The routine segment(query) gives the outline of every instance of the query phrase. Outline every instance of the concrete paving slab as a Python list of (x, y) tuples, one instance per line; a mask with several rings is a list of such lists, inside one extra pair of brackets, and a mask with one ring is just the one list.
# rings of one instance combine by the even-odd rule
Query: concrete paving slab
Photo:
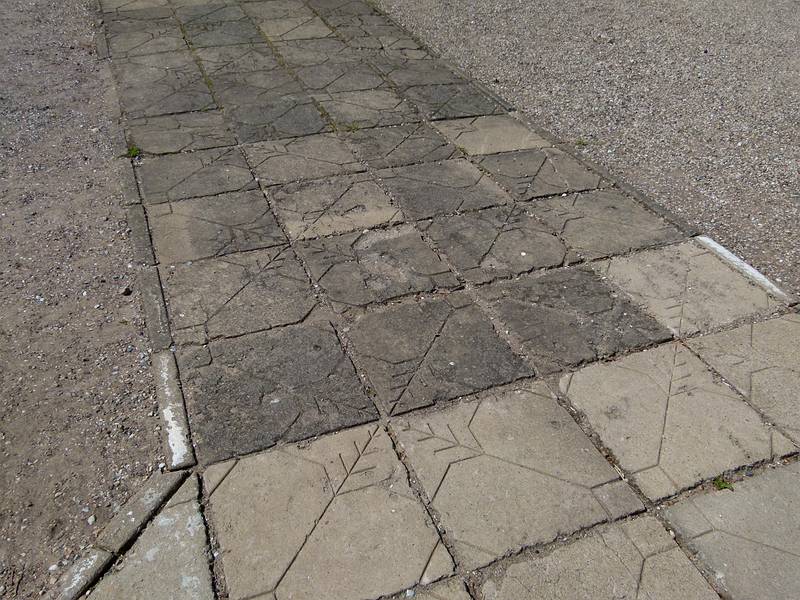
[(120, 12), (165, 7), (169, 4), (167, 0), (100, 0), (100, 4), (101, 10), (105, 13)]
[(168, 598), (172, 600), (213, 600), (214, 596), (212, 585), (205, 527), (197, 499), (198, 491), (196, 476), (191, 476), (175, 494), (181, 502), (172, 501), (154, 518), (119, 564), (98, 583), (91, 593), (91, 597), (103, 600), (117, 600), (122, 598), (133, 600), (150, 600), (154, 598)]
[(670, 339), (669, 332), (586, 268), (575, 267), (533, 276), (524, 276), (514, 280), (495, 282), (478, 290), (478, 295), (500, 321), (501, 327), (519, 343), (539, 373), (549, 373)]
[(196, 197), (217, 195), (229, 192), (238, 192), (259, 189), (241, 152), (238, 148), (219, 148), (194, 152), (146, 158), (136, 169), (144, 204), (154, 204)]
[[(277, 58), (271, 48), (262, 41), (226, 46), (195, 48), (195, 52), (201, 63), (206, 74), (213, 80), (224, 75), (270, 71), (278, 69), (280, 65)], [(256, 3), (248, 3), (243, 6), (248, 6)]]
[(524, 201), (546, 196), (589, 190), (601, 187), (604, 183), (600, 176), (590, 171), (569, 155), (555, 148), (537, 148), (475, 157), (476, 163), (491, 173), (494, 178), (517, 199)]
[(412, 598), (416, 600), (472, 600), (466, 589), (464, 582), (459, 579), (454, 577), (425, 587), (401, 593), (394, 597), (398, 600)]
[(558, 600), (562, 599), (599, 600), (625, 599), (636, 600), (671, 600), (677, 598), (688, 600), (712, 600), (719, 598), (655, 518), (646, 515), (627, 522), (602, 526), (586, 537), (556, 548), (543, 555), (529, 555), (489, 571), (481, 589), (485, 600)]
[(364, 393), (353, 366), (344, 354), (336, 334), (330, 324), (320, 322), (301, 324), (230, 339), (222, 339), (205, 346), (180, 348), (177, 354), (192, 433), (199, 461), (206, 464), (269, 447), (280, 441), (296, 441), (331, 431), (377, 419), (377, 411)]
[(357, 62), (363, 59), (363, 55), (341, 40), (334, 38), (321, 38), (317, 39), (287, 41), (274, 43), (274, 47), (276, 51), (283, 59), (287, 65), (293, 68), (304, 66), (322, 65), (327, 63), (350, 62)]
[(161, 269), (165, 298), (175, 332), (187, 328), (202, 327), (209, 339), (235, 336), (303, 321), (318, 304), (312, 292), (306, 273), (294, 254), (286, 245), (252, 252), (232, 254), (219, 258), (169, 266)]
[(268, 101), (276, 101), (285, 97), (297, 96), (298, 100), (303, 94), (302, 86), (288, 70), (280, 67), (267, 70), (232, 73), (217, 73), (211, 77), (215, 96), (222, 105), (229, 111), (238, 106), (256, 105)]
[(210, 197), (190, 199), (148, 206), (147, 212), (153, 242), (159, 262), (166, 265), (226, 255), (233, 253), (285, 245), (288, 241), (276, 221), (262, 192), (255, 191), (228, 193)]
[(733, 490), (714, 490), (692, 496), (666, 509), (664, 514), (670, 523), (694, 551), (710, 575), (732, 600), (743, 600), (753, 598), (768, 598), (776, 600), (790, 600), (800, 596), (800, 571), (797, 567), (800, 550), (800, 526), (796, 517), (800, 504), (800, 467), (796, 463), (767, 471), (733, 484)]
[(267, 186), (309, 179), (314, 179), (363, 171), (365, 167), (358, 160), (346, 142), (336, 134), (320, 134), (248, 145), (243, 148), (248, 161), (262, 184)]
[(555, 267), (574, 257), (553, 232), (534, 217), (526, 205), (510, 205), (502, 207), (449, 216), (441, 216), (429, 221), (419, 223), (420, 227), (467, 281), (482, 283), (501, 277), (516, 275), (547, 267)]
[(339, 128), (345, 131), (371, 127), (381, 127), (395, 125), (423, 120), (414, 107), (392, 90), (388, 88), (349, 91), (333, 93), (318, 93), (313, 96)]
[(424, 219), (443, 214), (451, 214), (465, 210), (482, 208), (512, 203), (510, 196), (488, 177), (473, 165), (464, 159), (458, 159), (382, 170), (377, 173), (383, 184), (402, 207), (406, 215), (412, 219)]
[(289, 184), (271, 189), (269, 193), (273, 198), (276, 213), (293, 240), (315, 238), (321, 236), (338, 234), (401, 221), (403, 217), (400, 209), (392, 205), (390, 199), (369, 174), (360, 174), (327, 178), (323, 180)]
[(200, 150), (235, 145), (236, 141), (220, 111), (207, 111), (205, 112), (194, 112), (137, 119), (130, 121), (127, 125), (129, 144), (146, 153), (161, 154)]
[(327, 16), (340, 15), (364, 15), (375, 14), (375, 10), (368, 4), (360, 0), (309, 0), (308, 5), (320, 14)]
[(595, 448), (566, 411), (561, 407), (543, 383), (533, 383), (483, 395), (480, 400), (466, 401), (439, 411), (400, 418), (393, 424), (414, 471), (455, 546), (459, 565), (470, 570), (487, 564), (522, 547), (551, 541), (558, 537), (610, 518), (616, 518), (643, 508), (632, 489), (625, 486), (612, 488), (613, 506), (623, 508), (625, 512), (611, 514), (596, 492), (619, 480), (618, 474)]
[(396, 456), (389, 436), (377, 424), (344, 431), (309, 442), (245, 458), (234, 464), (219, 464), (206, 471), (206, 481), (219, 481), (219, 470), (228, 474), (211, 490), (209, 511), (218, 538), (231, 600), (258, 597), (271, 597), (315, 600), (326, 597), (366, 600), (392, 593), (451, 574), (453, 565), (425, 511), (408, 486), (406, 473)]
[(403, 91), (403, 97), (408, 99), (425, 117), (432, 120), (447, 119), (454, 119), (474, 116), (503, 114), (507, 112), (507, 108), (495, 98), (473, 83), (463, 84), (439, 84), (416, 86), (409, 87)]
[(360, 232), (302, 242), (296, 245), (296, 249), (310, 270), (312, 276), (326, 292), (335, 309), (342, 311), (355, 306), (364, 306), (376, 302), (382, 302), (404, 295), (457, 286), (459, 282), (447, 266), (425, 243), (418, 232), (408, 225), (364, 233)]
[(314, 15), (299, 15), (295, 13), (292, 17), (260, 19), (257, 22), (260, 29), (272, 42), (277, 42), (293, 40), (320, 39), (333, 36), (333, 32), (322, 19)]
[(409, 59), (401, 58), (396, 60), (389, 59), (381, 61), (381, 72), (400, 89), (406, 89), (413, 86), (459, 84), (464, 84), (468, 82), (439, 61), (424, 59)]
[(130, 118), (206, 110), (217, 108), (202, 74), (189, 51), (182, 51), (139, 56), (112, 61), (111, 65), (118, 82), (118, 96), (123, 112)]
[(539, 200), (532, 205), (531, 212), (551, 227), (574, 249), (583, 257), (590, 260), (642, 248), (683, 240), (686, 236), (678, 229), (631, 198), (616, 190), (601, 190)]
[(478, 116), (480, 117), (437, 122), (433, 125), (450, 141), (470, 155), (482, 155), (536, 148), (537, 149), (551, 146), (552, 144), (527, 127), (524, 123), (512, 117), (506, 116)]
[(767, 418), (784, 429), (795, 441), (800, 443), (800, 354), (797, 349), (800, 338), (800, 315), (792, 313), (779, 318), (743, 326), (735, 329), (689, 340), (687, 344), (741, 393), (751, 405), (764, 413)]
[[(312, 98), (303, 92), (294, 92), (283, 95), (273, 96), (268, 95), (246, 103), (228, 104), (224, 109), (238, 140), (242, 143), (284, 139), (290, 137), (310, 135), (331, 131), (331, 127), (321, 114)], [(244, 99), (251, 97), (234, 91), (232, 98)]]
[(631, 256), (615, 258), (595, 265), (597, 271), (625, 292), (638, 304), (642, 306), (660, 322), (678, 336), (686, 336), (720, 327), (744, 318), (767, 314), (781, 306), (768, 293), (723, 262), (712, 252), (691, 241), (683, 244), (641, 252)]
[(348, 92), (380, 89), (389, 87), (387, 83), (379, 72), (375, 70), (366, 62), (328, 62), (323, 64), (298, 67), (293, 70), (306, 90), (314, 94)]
[(402, 166), (423, 162), (436, 162), (460, 157), (460, 153), (456, 148), (441, 137), (431, 126), (422, 122), (398, 126), (358, 130), (348, 134), (347, 139), (355, 147), (357, 154), (373, 168), (378, 169)]
[(532, 370), (527, 367), (496, 334), (490, 322), (462, 291), (450, 295), (397, 304), (368, 313), (356, 321), (348, 333), (355, 355), (389, 414), (397, 414), (509, 382), (532, 374)]
[(184, 51), (188, 48), (178, 23), (173, 16), (173, 11), (166, 7), (127, 11), (111, 16), (105, 24), (108, 47), (112, 58), (116, 59), (165, 52)]
[(592, 428), (617, 459), (622, 468), (631, 474), (644, 493), (654, 500), (669, 496), (700, 482), (741, 466), (771, 459), (795, 451), (795, 447), (777, 431), (764, 425), (758, 414), (725, 385), (718, 381), (702, 362), (680, 343), (672, 343), (624, 357), (614, 362), (593, 365), (561, 378), (560, 389), (586, 417)]

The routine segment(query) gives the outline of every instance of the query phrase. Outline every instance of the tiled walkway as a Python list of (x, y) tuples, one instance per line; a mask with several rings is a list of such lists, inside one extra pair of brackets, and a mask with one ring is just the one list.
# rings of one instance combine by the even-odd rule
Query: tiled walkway
[[(747, 277), (700, 239), (525, 125), (504, 103), (434, 58), (406, 32), (360, 0), (259, 0), (255, 1), (101, 0), (126, 137), (139, 194), (131, 203), (132, 227), (140, 239), (147, 296), (170, 466), (193, 471), (126, 553), (98, 540), (95, 565), (119, 561), (96, 586), (91, 598), (359, 600), (406, 597), (448, 600), (620, 599), (799, 598), (800, 480), (792, 458), (800, 438), (799, 319), (785, 298)], [(765, 472), (740, 483), (749, 466)]]

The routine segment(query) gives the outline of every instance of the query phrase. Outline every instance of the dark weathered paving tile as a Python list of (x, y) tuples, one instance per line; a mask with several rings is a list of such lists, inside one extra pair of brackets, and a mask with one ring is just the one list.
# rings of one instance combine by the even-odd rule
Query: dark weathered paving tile
[(288, 71), (282, 68), (268, 70), (223, 74), (219, 73), (211, 77), (215, 96), (225, 109), (243, 105), (260, 105), (271, 100), (293, 95), (301, 96), (303, 91), (300, 85)]
[(537, 149), (551, 147), (551, 143), (532, 130), (520, 120), (508, 115), (490, 115), (441, 121), (432, 124), (441, 134), (470, 155), (483, 155), (529, 149)]
[(348, 63), (357, 62), (362, 59), (357, 50), (353, 49), (344, 42), (334, 38), (323, 38), (319, 39), (298, 40), (275, 43), (276, 50), (290, 67), (314, 66), (319, 65), (344, 62)]
[(359, 232), (298, 243), (296, 249), (310, 269), (312, 276), (327, 293), (336, 310), (344, 310), (353, 306), (365, 306), (374, 302), (381, 302), (410, 293), (427, 292), (439, 288), (458, 285), (458, 281), (448, 268), (425, 243), (418, 232), (408, 225), (394, 228), (363, 233)]
[(105, 27), (108, 45), (111, 56), (116, 59), (149, 54), (186, 50), (187, 46), (177, 21), (173, 17), (172, 9), (166, 8), (154, 8), (129, 11), (112, 16), (106, 20)]
[(262, 184), (268, 186), (278, 184), (345, 174), (362, 171), (366, 168), (359, 162), (345, 141), (334, 134), (320, 134), (296, 138), (251, 144), (244, 147), (246, 157)]
[(409, 100), (426, 117), (430, 119), (449, 119), (479, 115), (493, 115), (507, 112), (507, 108), (476, 85), (471, 83), (459, 83), (455, 84), (439, 84), (414, 86), (406, 88), (402, 93), (403, 97)]
[(301, 94), (294, 94), (273, 98), (268, 98), (256, 103), (237, 105), (226, 107), (226, 114), (230, 120), (231, 126), (240, 142), (245, 143), (281, 139), (289, 137), (309, 135), (330, 131), (331, 127), (321, 114), (311, 97)]
[(307, 239), (359, 230), (402, 220), (402, 212), (391, 203), (386, 194), (368, 174), (358, 174), (290, 184), (274, 188), (269, 192), (274, 199), (276, 212), (292, 239)]
[(388, 169), (377, 172), (378, 176), (408, 217), (414, 219), (426, 219), (437, 215), (454, 213), (463, 210), (482, 208), (511, 203), (511, 197), (487, 176), (466, 160), (458, 159), (440, 162)]
[(624, 356), (616, 361), (597, 363), (562, 377), (560, 383), (561, 390), (584, 415), (603, 442), (614, 454), (620, 465), (636, 482), (644, 494), (655, 501), (729, 470), (763, 460), (770, 460), (795, 451), (796, 447), (779, 433), (764, 425), (758, 414), (732, 390), (722, 382), (685, 346), (677, 342)]
[(273, 42), (326, 38), (333, 36), (333, 32), (320, 17), (312, 15), (301, 15), (292, 17), (269, 19), (258, 19), (257, 23), (262, 32)]
[(368, 15), (375, 15), (375, 11), (372, 7), (362, 0), (310, 0), (306, 3), (321, 15), (328, 16)]
[(258, 42), (257, 43), (241, 44), (229, 46), (198, 48), (196, 54), (200, 60), (206, 73), (212, 80), (216, 80), (219, 76), (246, 73), (269, 71), (279, 68), (279, 63), (272, 50), (266, 43)]
[(281, 19), (313, 16), (311, 9), (301, 0), (262, 0), (251, 2), (249, 1), (240, 3), (241, 8), (250, 16), (256, 20)]
[(735, 600), (761, 599), (790, 600), (800, 597), (800, 571), (797, 566), (800, 549), (800, 523), (797, 518), (797, 509), (800, 503), (800, 464), (794, 463), (766, 471), (733, 484), (733, 490), (712, 490), (702, 494), (694, 494), (667, 508), (663, 514), (692, 551), (696, 552), (699, 562), (708, 575), (716, 580), (725, 593), (723, 597)]
[(460, 564), (469, 569), (480, 567), (524, 546), (549, 542), (558, 537), (610, 518), (617, 518), (644, 508), (633, 491), (595, 448), (566, 410), (560, 406), (543, 382), (524, 382), (431, 412), (413, 414), (393, 421), (401, 447), (448, 533)]
[(176, 10), (177, 17), (183, 23), (186, 34), (192, 45), (197, 48), (249, 43), (263, 42), (261, 33), (250, 18), (239, 6), (231, 4), (203, 4), (189, 6)]
[(424, 162), (433, 162), (460, 157), (460, 152), (428, 125), (424, 123), (412, 123), (406, 125), (358, 130), (347, 134), (347, 138), (354, 146), (358, 155), (373, 168), (382, 169)]
[(153, 9), (163, 7), (167, 7), (170, 3), (166, 0), (100, 0), (100, 5), (101, 9), (104, 13), (123, 12), (139, 10)]
[(288, 243), (276, 221), (262, 192), (255, 190), (247, 192), (222, 194), (218, 196), (191, 199), (148, 206), (147, 214), (157, 257), (162, 264), (191, 261), (249, 250), (269, 247)]
[(118, 81), (118, 96), (124, 112), (131, 118), (203, 110), (217, 107), (198, 67), (188, 50), (133, 57), (113, 61), (112, 66)]
[(200, 150), (235, 145), (236, 141), (223, 116), (219, 111), (204, 111), (154, 117), (148, 117), (132, 120), (127, 123), (128, 142), (146, 153), (161, 154)]
[(328, 323), (304, 324), (213, 342), (205, 347), (187, 347), (177, 351), (189, 419), (200, 463), (209, 463), (271, 446), (280, 441), (293, 441), (308, 438), (345, 427), (377, 419), (377, 411), (364, 393), (353, 366), (344, 354), (336, 334)]
[(501, 281), (479, 288), (478, 294), (497, 316), (510, 335), (519, 342), (530, 360), (540, 373), (546, 373), (670, 339), (670, 333), (649, 316), (608, 286), (595, 273), (583, 268), (571, 268), (509, 281)]
[(332, 93), (371, 90), (386, 88), (387, 84), (381, 75), (366, 63), (362, 62), (328, 62), (324, 64), (298, 67), (294, 69), (296, 75), (307, 90), (312, 93)]
[(257, 185), (242, 154), (238, 148), (222, 148), (148, 158), (136, 169), (143, 198), (146, 205), (194, 197), (215, 195), (227, 192), (243, 191), (257, 189)]
[(683, 239), (685, 234), (629, 197), (617, 191), (601, 190), (566, 196), (561, 196), (540, 200), (531, 205), (530, 211), (560, 234), (571, 247), (587, 259), (593, 259)]
[(429, 222), (419, 223), (439, 251), (443, 252), (458, 271), (469, 281), (481, 283), (497, 278), (520, 274), (543, 268), (562, 265), (567, 258), (568, 252), (564, 245), (550, 230), (531, 215), (524, 205), (511, 205), (458, 215), (438, 217)]
[(230, 337), (300, 322), (316, 307), (317, 303), (304, 270), (292, 251), (286, 245), (255, 251), (228, 255), (217, 258), (162, 267), (161, 271), (166, 300), (174, 331), (195, 327), (203, 329), (207, 338)]
[(509, 382), (524, 376), (533, 375), (531, 371), (497, 335), (490, 322), (462, 291), (441, 298), (433, 298), (393, 305), (364, 315), (351, 326), (348, 335), (360, 366), (364, 369), (378, 396), (390, 413), (397, 414)]
[(497, 181), (518, 199), (523, 201), (544, 196), (589, 190), (601, 187), (603, 181), (601, 177), (585, 168), (576, 160), (565, 153), (554, 148), (541, 148), (479, 157), (476, 161), (481, 167), (490, 172)]
[(414, 107), (399, 96), (393, 90), (386, 88), (343, 92), (325, 94), (317, 94), (313, 96), (341, 129), (350, 130), (366, 127), (374, 127), (394, 125), (422, 120), (420, 115), (415, 111)]
[(397, 86), (401, 89), (406, 89), (413, 86), (441, 85), (454, 84), (466, 84), (466, 80), (456, 74), (439, 61), (426, 59), (414, 60), (401, 59), (397, 60), (385, 59), (380, 61), (376, 61), (380, 70)]
[(352, 47), (364, 50), (381, 51), (389, 51), (416, 50), (420, 48), (416, 41), (405, 31), (395, 25), (384, 16), (377, 14), (363, 14), (359, 15), (330, 15), (325, 17), (335, 30), (337, 36), (344, 40)]

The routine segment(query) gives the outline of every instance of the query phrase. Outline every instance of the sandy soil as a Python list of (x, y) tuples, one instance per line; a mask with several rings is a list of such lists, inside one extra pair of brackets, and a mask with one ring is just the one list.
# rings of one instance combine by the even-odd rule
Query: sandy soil
[(382, 7), (447, 58), (494, 89), (543, 127), (727, 246), (789, 290), (800, 293), (800, 54), (799, 50), (800, 6), (796, 0), (704, 0), (537, 0), (376, 0)]
[(107, 66), (95, 59), (92, 5), (83, 1), (5, 0), (0, 7), (0, 200), (0, 598), (35, 598), (52, 583), (159, 461), (158, 417), (149, 370), (149, 356), (134, 274), (111, 146), (113, 89)]

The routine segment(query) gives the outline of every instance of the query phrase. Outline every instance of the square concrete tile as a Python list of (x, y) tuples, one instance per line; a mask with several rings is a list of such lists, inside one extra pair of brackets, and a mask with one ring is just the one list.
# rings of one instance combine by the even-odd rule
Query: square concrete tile
[(758, 414), (725, 385), (717, 380), (699, 359), (680, 343), (672, 343), (624, 357), (614, 362), (593, 365), (561, 378), (561, 390), (586, 417), (603, 442), (614, 454), (622, 467), (632, 475), (644, 493), (654, 500), (672, 495), (701, 481), (738, 467), (794, 452), (794, 446), (778, 432), (765, 426)]
[[(259, 30), (249, 17), (243, 14), (239, 19), (216, 22), (193, 22), (185, 25), (184, 29), (189, 40), (193, 47), (198, 48), (212, 47), (251, 43), (262, 43), (263, 38)], [(232, 8), (228, 5), (227, 9)]]
[(606, 278), (625, 292), (638, 304), (642, 306), (660, 322), (679, 337), (706, 331), (732, 323), (740, 319), (770, 313), (781, 305), (769, 294), (721, 260), (715, 253), (691, 241), (682, 244), (643, 252), (595, 264), (595, 268)]
[(382, 597), (450, 574), (454, 566), (425, 511), (407, 484), (407, 473), (394, 452), (391, 439), (377, 424), (345, 431), (301, 445), (285, 447), (230, 463), (217, 464), (205, 471), (205, 485), (210, 494), (210, 516), (219, 540), (221, 557), (231, 600), (289, 598), (296, 600), (317, 600), (324, 598), (364, 600)]
[(485, 598), (495, 600), (553, 600), (572, 599), (579, 600), (716, 600), (718, 596), (657, 520), (649, 515), (626, 522), (601, 526), (588, 536), (555, 548), (545, 554), (530, 554), (514, 559), (502, 567), (488, 570), (481, 588)]
[(361, 0), (309, 0), (307, 4), (320, 14), (327, 16), (350, 15), (367, 15), (376, 14), (374, 9), (369, 5)]
[(215, 96), (224, 107), (229, 110), (237, 106), (259, 104), (267, 101), (279, 99), (286, 96), (303, 96), (303, 91), (301, 86), (288, 70), (281, 68), (249, 72), (229, 73), (222, 72), (211, 76)]
[(510, 196), (488, 177), (473, 165), (464, 159), (436, 162), (382, 170), (377, 173), (383, 184), (401, 206), (408, 217), (415, 220), (430, 218), (437, 215), (454, 213), (465, 210), (508, 204), (512, 202)]
[(311, 66), (342, 62), (351, 63), (360, 61), (363, 57), (357, 50), (349, 46), (344, 42), (335, 38), (322, 38), (318, 39), (299, 40), (280, 42), (274, 44), (277, 53), (281, 55), (286, 64), (293, 68), (307, 66)]
[(301, 0), (259, 0), (251, 2), (249, 1), (241, 3), (242, 9), (253, 18), (257, 20), (280, 19), (308, 16), (313, 16), (311, 9)]
[(191, 199), (149, 206), (147, 214), (157, 258), (162, 265), (221, 256), (233, 253), (287, 244), (287, 240), (271, 212), (263, 193), (259, 191), (249, 191), (202, 198)]
[(521, 205), (511, 205), (450, 216), (441, 216), (419, 225), (432, 240), (438, 250), (444, 253), (450, 261), (466, 280), (474, 282), (487, 282), (496, 278), (520, 274), (543, 268), (563, 265), (568, 253), (562, 242), (545, 226), (530, 214), (528, 207)]
[(335, 30), (338, 37), (344, 40), (352, 47), (364, 50), (380, 50), (413, 46), (418, 47), (409, 34), (382, 15), (374, 13), (352, 14), (326, 15), (325, 19)]
[(100, 5), (101, 9), (104, 13), (121, 12), (148, 9), (155, 9), (168, 6), (167, 0), (101, 0)]
[(164, 291), (173, 329), (178, 330), (189, 328), (203, 327), (208, 337), (234, 336), (302, 321), (318, 305), (305, 272), (290, 249), (284, 246), (161, 268)]
[(457, 84), (466, 84), (467, 81), (455, 73), (439, 61), (426, 59), (414, 60), (401, 59), (393, 61), (387, 60), (381, 61), (381, 71), (400, 89), (405, 89), (414, 86)]
[(412, 86), (403, 90), (402, 95), (407, 99), (427, 118), (432, 120), (500, 114), (507, 112), (507, 108), (498, 100), (473, 83), (457, 83), (455, 84), (439, 84)]
[(539, 200), (531, 206), (531, 212), (556, 231), (580, 255), (589, 260), (627, 252), (636, 249), (683, 240), (686, 236), (678, 229), (631, 198), (617, 191), (600, 190), (565, 196), (561, 196)]
[(399, 126), (358, 130), (348, 134), (347, 138), (354, 146), (358, 155), (373, 168), (382, 169), (424, 162), (435, 162), (459, 157), (460, 153), (454, 146), (445, 140), (426, 123), (413, 123)]
[(400, 418), (393, 425), (414, 472), (454, 543), (460, 566), (470, 570), (487, 564), (522, 547), (542, 543), (610, 518), (616, 518), (643, 508), (635, 493), (620, 480), (618, 474), (595, 448), (566, 411), (556, 401), (543, 383), (533, 383), (487, 394), (480, 399), (460, 403), (442, 410)]
[(376, 302), (382, 302), (408, 294), (432, 291), (436, 289), (457, 286), (459, 282), (449, 269), (425, 243), (418, 232), (408, 225), (389, 229), (367, 232), (358, 232), (301, 242), (296, 245), (296, 249), (337, 310), (342, 311), (355, 306), (364, 306)]
[[(266, 96), (244, 103), (226, 105), (225, 112), (238, 139), (242, 143), (284, 139), (293, 137), (311, 135), (331, 131), (331, 126), (322, 115), (311, 97), (302, 92), (276, 96)], [(241, 94), (240, 99), (248, 98), (247, 94)]]
[(651, 317), (639, 310), (589, 270), (584, 268), (572, 268), (505, 281), (498, 281), (478, 290), (479, 297), (497, 317), (505, 330), (518, 342), (540, 374), (549, 373), (669, 339), (669, 332), (663, 328)]
[(357, 359), (389, 413), (396, 414), (475, 392), (532, 375), (531, 371), (498, 336), (489, 321), (462, 291), (444, 297), (436, 297), (397, 304), (365, 314), (350, 327), (348, 335)]
[(217, 195), (229, 192), (238, 192), (259, 189), (239, 148), (221, 148), (149, 158), (144, 159), (136, 169), (144, 204), (154, 204), (196, 197)]
[(750, 404), (765, 414), (767, 418), (784, 429), (796, 442), (800, 442), (800, 352), (797, 347), (800, 340), (800, 315), (793, 313), (783, 317), (689, 340), (687, 344), (741, 393), (745, 396)]
[(265, 42), (256, 42), (227, 46), (197, 48), (195, 51), (207, 75), (213, 80), (225, 75), (271, 71), (278, 69), (280, 65), (277, 58), (271, 48)]
[(731, 600), (741, 600), (761, 598), (773, 600), (792, 600), (800, 597), (800, 571), (797, 567), (800, 554), (800, 521), (796, 518), (800, 507), (800, 466), (795, 463), (769, 470), (734, 484), (734, 490), (711, 491), (691, 496), (667, 509), (664, 514), (669, 522), (697, 554), (699, 560)]
[(395, 125), (422, 120), (419, 114), (415, 111), (414, 107), (389, 88), (378, 88), (365, 90), (330, 93), (319, 93), (312, 95), (336, 124), (338, 128), (346, 131), (369, 127), (379, 127)]
[[(476, 157), (476, 162), (484, 169), (490, 172), (496, 180), (516, 198), (523, 201), (539, 197), (594, 189), (602, 186), (604, 182), (600, 176), (590, 171), (569, 155), (555, 148), (537, 148)], [(439, 122), (440, 127), (451, 122)]]
[(295, 67), (294, 72), (306, 90), (314, 94), (348, 92), (380, 89), (388, 87), (382, 75), (365, 62), (361, 61), (351, 62), (327, 62), (323, 64)]
[(105, 22), (105, 29), (109, 52), (114, 59), (166, 52), (180, 51), (188, 49), (178, 23), (173, 17), (172, 11), (167, 7), (129, 11), (110, 16)]
[(403, 217), (399, 209), (393, 206), (388, 196), (368, 174), (361, 174), (326, 178), (322, 180), (295, 183), (273, 188), (270, 193), (274, 199), (276, 212), (292, 239), (307, 239), (359, 230), (380, 225), (401, 221)]
[(258, 19), (257, 23), (263, 33), (273, 42), (324, 38), (333, 36), (333, 32), (320, 17), (312, 15), (296, 15), (288, 17), (269, 19)]
[(207, 464), (269, 447), (281, 441), (297, 441), (379, 418), (376, 409), (363, 392), (361, 383), (330, 324), (320, 320), (229, 339), (221, 339), (204, 346), (188, 346), (179, 349), (177, 354), (192, 437), (200, 463)]
[(346, 142), (335, 134), (321, 134), (266, 142), (244, 146), (244, 151), (248, 161), (263, 185), (272, 185), (310, 179), (316, 179), (336, 175), (340, 175), (362, 171), (366, 169), (357, 159)]
[(450, 141), (470, 155), (482, 155), (528, 149), (538, 149), (548, 147), (552, 144), (530, 129), (522, 122), (512, 117), (504, 116), (484, 116), (436, 122), (434, 126)]
[(154, 154), (161, 154), (200, 150), (235, 145), (237, 140), (229, 130), (221, 111), (208, 111), (206, 112), (194, 112), (130, 120), (127, 125), (129, 143), (144, 152)]
[(115, 60), (111, 64), (118, 83), (117, 93), (124, 113), (130, 118), (206, 110), (217, 107), (199, 68), (188, 51), (181, 51), (139, 56)]

